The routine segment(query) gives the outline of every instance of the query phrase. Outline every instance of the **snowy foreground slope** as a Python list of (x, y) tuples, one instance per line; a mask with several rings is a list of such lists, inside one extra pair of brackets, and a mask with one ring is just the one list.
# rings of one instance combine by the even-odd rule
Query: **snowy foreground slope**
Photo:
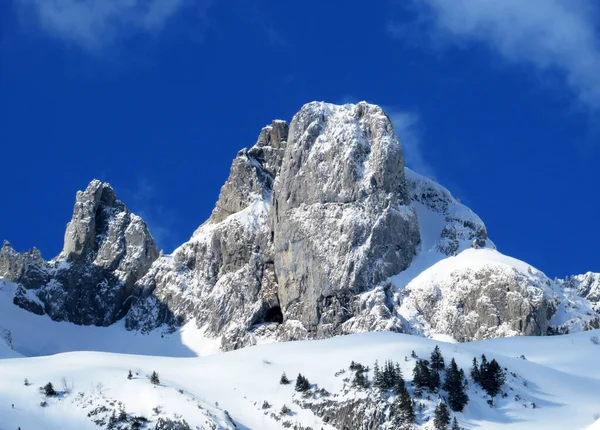
[[(471, 399), (464, 411), (455, 415), (462, 427), (469, 429), (584, 429), (592, 425), (595, 414), (600, 413), (600, 369), (597, 365), (600, 349), (592, 340), (600, 331), (553, 337), (516, 337), (458, 344), (451, 344), (420, 337), (386, 332), (359, 334), (321, 340), (268, 344), (201, 358), (174, 358), (92, 352), (75, 352), (35, 358), (6, 358), (0, 360), (0, 429), (91, 429), (106, 428), (93, 423), (94, 419), (108, 418), (112, 410), (124, 409), (129, 416), (143, 416), (150, 420), (147, 428), (153, 428), (161, 417), (181, 417), (193, 428), (234, 429), (277, 429), (297, 425), (319, 429), (332, 429), (316, 413), (322, 394), (313, 395), (307, 400), (294, 391), (294, 385), (279, 385), (280, 376), (284, 372), (292, 379), (299, 373), (330, 393), (328, 399), (338, 402), (365, 397), (367, 393), (354, 390), (344, 391), (344, 380), (349, 374), (348, 366), (352, 360), (371, 366), (377, 360), (392, 359), (399, 362), (412, 395), (410, 383), (414, 361), (410, 354), (414, 350), (419, 357), (428, 357), (435, 345), (439, 345), (447, 363), (452, 357), (467, 372), (473, 358), (485, 354), (489, 359), (494, 358), (508, 371), (507, 383), (502, 388), (507, 398), (498, 396), (494, 408), (489, 407), (480, 388), (470, 382), (468, 394)], [(424, 407), (417, 415), (420, 428), (433, 428), (430, 418), (437, 399), (435, 394), (423, 399)], [(38, 391), (39, 387), (51, 381), (59, 392), (65, 378), (71, 393), (47, 399)], [(161, 384), (154, 387), (146, 377), (153, 371), (159, 372)], [(12, 357), (19, 355), (0, 345), (0, 357)], [(285, 403), (292, 412), (282, 416), (279, 411)], [(313, 404), (303, 409), (297, 403), (307, 403)], [(128, 370), (133, 371), (133, 379), (127, 379)], [(31, 385), (23, 385), (26, 377)], [(47, 407), (39, 406), (46, 399)], [(263, 409), (265, 401), (271, 406)]]

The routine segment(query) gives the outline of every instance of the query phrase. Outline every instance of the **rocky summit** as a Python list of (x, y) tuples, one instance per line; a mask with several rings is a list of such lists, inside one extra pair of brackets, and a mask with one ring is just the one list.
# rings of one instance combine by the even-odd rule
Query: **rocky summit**
[(160, 255), (144, 220), (130, 212), (108, 184), (93, 180), (85, 191), (77, 193), (73, 217), (66, 229), (63, 252), (46, 262), (36, 249), (20, 254), (6, 241), (0, 252), (0, 276), (18, 285), (13, 303), (29, 311), (81, 325), (109, 325), (124, 318), (128, 330), (172, 332), (187, 323), (198, 327), (205, 338), (217, 340), (221, 349), (229, 350), (267, 341), (321, 338), (366, 331), (399, 331), (430, 337), (444, 336), (461, 341), (516, 335), (560, 334), (600, 327), (598, 274), (589, 273), (564, 280), (551, 280), (524, 262), (500, 254), (491, 240), (481, 219), (437, 183), (405, 167), (401, 144), (386, 113), (379, 107), (365, 103), (338, 105), (316, 102), (305, 104), (289, 123), (278, 119), (262, 129), (254, 146), (237, 153), (210, 218), (200, 225), (190, 239), (169, 255)]
[(66, 229), (63, 249), (59, 256), (47, 262), (36, 249), (23, 253), (16, 252), (6, 240), (0, 252), (0, 276), (20, 285), (14, 299), (16, 305), (38, 314), (47, 314), (54, 320), (72, 322), (76, 324), (107, 326), (126, 316), (131, 303), (131, 294), (135, 284), (148, 270), (158, 255), (157, 247), (143, 220), (134, 214), (119, 200), (109, 184), (93, 180), (85, 190), (77, 193), (73, 216)]

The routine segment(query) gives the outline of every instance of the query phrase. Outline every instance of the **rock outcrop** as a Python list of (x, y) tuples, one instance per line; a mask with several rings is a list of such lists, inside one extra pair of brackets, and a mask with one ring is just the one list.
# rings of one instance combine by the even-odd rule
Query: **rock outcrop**
[(15, 304), (37, 314), (47, 313), (52, 319), (86, 325), (109, 325), (126, 315), (130, 305), (129, 299), (136, 281), (144, 275), (158, 256), (157, 247), (143, 220), (131, 212), (117, 197), (110, 185), (94, 179), (85, 190), (77, 193), (73, 216), (66, 229), (64, 247), (60, 255), (47, 263), (36, 249), (23, 253), (17, 253), (7, 241), (0, 251), (0, 276), (21, 285), (14, 299)]
[(276, 325), (283, 320), (277, 294), (277, 284), (270, 252), (270, 231), (267, 223), (275, 177), (279, 171), (288, 135), (288, 124), (282, 121), (276, 121), (262, 130), (255, 145), (238, 153), (232, 165), (229, 177), (222, 189), (211, 217), (197, 229), (190, 241), (181, 246), (170, 256), (165, 256), (156, 261), (146, 276), (138, 282), (133, 306), (126, 319), (128, 329), (151, 330), (163, 324), (173, 328), (185, 321), (194, 321), (210, 337), (221, 337), (223, 349), (232, 349), (253, 343), (250, 328), (259, 325)]
[(280, 175), (276, 179), (271, 216), (271, 227), (274, 238), (274, 265), (279, 285), (278, 292), (285, 319), (299, 321), (308, 332), (319, 337), (327, 337), (339, 333), (339, 326), (353, 315), (348, 310), (355, 295), (371, 289), (410, 265), (420, 240), (416, 215), (410, 206), (401, 147), (389, 119), (379, 107), (362, 103), (355, 105), (335, 106), (322, 103), (311, 103), (303, 107), (294, 117)]
[(36, 249), (20, 254), (6, 241), (0, 251), (0, 276), (18, 284), (13, 303), (36, 314), (80, 324), (108, 325), (124, 317), (127, 329), (147, 332), (157, 329), (173, 331), (185, 323), (195, 324), (206, 338), (219, 339), (222, 350), (230, 350), (264, 341), (321, 338), (366, 331), (393, 330), (428, 336), (444, 335), (462, 341), (513, 335), (546, 335), (600, 327), (600, 275), (588, 274), (563, 281), (551, 279), (520, 261), (498, 254), (482, 220), (437, 183), (405, 168), (401, 145), (386, 114), (379, 107), (365, 103), (341, 106), (314, 102), (303, 106), (290, 123), (277, 120), (261, 130), (255, 145), (238, 153), (211, 215), (174, 254), (160, 256), (145, 223), (118, 200), (111, 186), (93, 180), (85, 191), (78, 192), (73, 217), (66, 230), (64, 247), (59, 256), (47, 263)]
[(151, 329), (164, 321), (174, 324), (193, 319), (210, 336), (221, 336), (223, 347), (229, 349), (253, 343), (256, 336), (269, 336), (283, 340), (330, 336), (344, 333), (343, 324), (362, 310), (356, 304), (356, 296), (381, 284), (391, 275), (409, 266), (420, 240), (416, 215), (410, 205), (401, 149), (389, 119), (380, 108), (366, 104), (336, 106), (323, 103), (309, 103), (295, 116), (290, 126), (279, 120), (263, 130), (253, 148), (239, 152), (211, 217), (194, 234), (191, 240), (169, 256), (160, 259), (139, 283), (136, 302), (127, 319), (127, 327), (134, 329)]

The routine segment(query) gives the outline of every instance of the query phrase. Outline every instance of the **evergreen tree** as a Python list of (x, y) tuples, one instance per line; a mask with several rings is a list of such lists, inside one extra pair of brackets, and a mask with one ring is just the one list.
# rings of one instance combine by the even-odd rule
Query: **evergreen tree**
[(280, 380), (280, 384), (285, 385), (291, 384), (290, 383), (290, 381), (284, 372), (281, 376)]
[(428, 387), (430, 391), (435, 391), (439, 389), (441, 382), (440, 375), (437, 371), (433, 370), (431, 370), (429, 374), (429, 380)]
[(42, 389), (45, 395), (48, 396), (56, 396), (57, 394), (57, 393), (53, 387), (53, 384), (50, 382), (48, 382)]
[(375, 387), (380, 388), (380, 384), (382, 383), (381, 374), (379, 366), (377, 359), (374, 364), (374, 369), (373, 367), (374, 372), (373, 377), (373, 383)]
[(478, 361), (477, 363), (477, 358), (473, 358), (473, 365), (470, 370), (470, 375), (474, 382), (479, 383), (480, 381), (480, 371)]
[(445, 403), (440, 402), (435, 410), (434, 421), (434, 428), (437, 430), (447, 430), (448, 426), (450, 423), (450, 415), (447, 407)]
[[(480, 385), (492, 399), (500, 392), (502, 386), (505, 382), (506, 377), (504, 371), (495, 359), (492, 359), (492, 361), (486, 364), (485, 368), (480, 368)], [(483, 358), (482, 360), (482, 367), (483, 365)]]
[(487, 370), (488, 362), (485, 355), (483, 353), (481, 357), (480, 371), (480, 375), (486, 371)]
[(431, 366), (432, 370), (434, 370), (438, 372), (440, 372), (445, 368), (445, 364), (444, 359), (438, 346), (436, 345), (431, 355)]
[(117, 419), (115, 410), (113, 410), (112, 414), (109, 418), (107, 426), (107, 430), (114, 430), (116, 427), (117, 423)]
[(448, 402), (451, 409), (457, 412), (462, 412), (469, 399), (466, 393), (466, 388), (464, 384), (464, 380), (458, 368), (454, 359), (452, 359), (450, 365), (447, 370), (443, 389), (448, 392)]
[(429, 389), (431, 382), (431, 373), (429, 369), (429, 361), (425, 360), (418, 359), (415, 364), (413, 371), (413, 382), (416, 388), (423, 389)]
[(160, 381), (158, 373), (155, 371), (153, 371), (150, 378), (150, 382), (155, 385), (159, 385), (160, 383)]
[(397, 368), (399, 371), (399, 365), (395, 365), (391, 360), (387, 360), (384, 365), (383, 368), (378, 371), (375, 377), (375, 386), (381, 390), (388, 390), (393, 388), (395, 384), (397, 377)]
[(395, 394), (398, 396), (403, 393), (406, 389), (405, 382), (401, 372), (400, 373), (399, 369), (398, 370), (396, 378), (393, 389)]
[(301, 392), (305, 392), (309, 390), (310, 388), (310, 384), (307, 378), (300, 374), (299, 374), (296, 380), (295, 390)]
[(401, 380), (404, 382), (402, 370), (401, 369), (399, 363), (396, 363), (395, 366), (395, 383), (399, 381), (397, 380)]
[(451, 430), (461, 430), (460, 428), (457, 420), (455, 416), (452, 423), (452, 425)]
[(354, 377), (352, 382), (353, 386), (360, 388), (368, 388), (370, 384), (368, 378), (368, 374), (369, 368), (364, 366), (359, 363), (354, 363), (354, 368), (355, 372)]
[(399, 393), (396, 397), (393, 408), (394, 412), (394, 421), (398, 426), (410, 424), (414, 423), (416, 416), (414, 410), (412, 401), (409, 393), (403, 383)]

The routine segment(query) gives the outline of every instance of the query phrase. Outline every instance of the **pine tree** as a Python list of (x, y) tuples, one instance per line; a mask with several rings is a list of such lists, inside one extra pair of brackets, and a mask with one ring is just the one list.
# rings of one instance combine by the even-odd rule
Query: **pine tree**
[(49, 382), (43, 387), (43, 391), (46, 396), (56, 396), (57, 394), (57, 393), (53, 387), (53, 383)]
[(378, 370), (375, 377), (375, 386), (383, 391), (388, 390), (393, 388), (397, 378), (396, 371), (396, 367), (392, 361), (388, 359), (385, 363), (382, 369)]
[(159, 385), (160, 383), (160, 381), (158, 373), (155, 371), (153, 371), (150, 378), (150, 382), (155, 385)]
[(448, 426), (450, 423), (450, 415), (447, 407), (445, 403), (440, 402), (435, 410), (434, 421), (434, 428), (437, 430), (447, 430)]
[(395, 366), (395, 383), (399, 381), (397, 380), (402, 380), (402, 382), (404, 382), (402, 370), (401, 369), (399, 363), (396, 363)]
[(452, 425), (451, 430), (461, 430), (460, 428), (457, 420), (455, 416), (452, 423)]
[(395, 394), (398, 396), (403, 393), (406, 389), (405, 382), (402, 374), (399, 368), (398, 369), (397, 374), (393, 389)]
[(290, 383), (290, 381), (284, 372), (281, 376), (280, 380), (280, 384), (285, 385), (291, 384)]
[(436, 345), (431, 355), (431, 366), (432, 370), (434, 370), (438, 372), (440, 372), (445, 368), (445, 364), (444, 359), (438, 346)]
[(435, 370), (431, 370), (429, 374), (429, 378), (428, 387), (430, 391), (435, 391), (439, 389), (441, 382), (440, 374), (436, 371)]
[(301, 392), (305, 392), (309, 390), (310, 388), (310, 384), (307, 378), (300, 374), (299, 374), (296, 380), (295, 390)]
[(381, 389), (381, 388), (383, 384), (383, 379), (379, 365), (377, 360), (376, 359), (374, 366), (374, 368), (373, 383), (375, 387)]
[(116, 427), (117, 423), (117, 419), (115, 410), (113, 410), (112, 414), (109, 418), (107, 426), (107, 430), (114, 430)]
[(429, 369), (429, 361), (425, 360), (418, 359), (413, 370), (413, 382), (416, 388), (423, 389), (429, 389), (431, 382), (431, 373)]
[(394, 421), (396, 425), (409, 424), (414, 423), (416, 416), (414, 410), (412, 401), (409, 393), (403, 383), (399, 393), (396, 397), (393, 408), (394, 412)]
[(477, 363), (477, 358), (473, 358), (473, 365), (470, 370), (470, 375), (474, 382), (479, 383), (480, 381), (480, 371), (478, 361)]
[(481, 357), (480, 371), (480, 375), (486, 371), (487, 370), (488, 362), (484, 353)]
[[(500, 391), (502, 386), (505, 382), (506, 377), (504, 371), (495, 359), (492, 359), (492, 361), (486, 364), (485, 369), (480, 369), (480, 384), (482, 387), (491, 398), (494, 398)], [(482, 364), (483, 366), (483, 359)]]
[(448, 392), (448, 402), (451, 409), (457, 412), (462, 412), (469, 399), (466, 393), (466, 388), (464, 384), (464, 380), (458, 368), (454, 359), (452, 359), (450, 365), (447, 370), (443, 389)]

